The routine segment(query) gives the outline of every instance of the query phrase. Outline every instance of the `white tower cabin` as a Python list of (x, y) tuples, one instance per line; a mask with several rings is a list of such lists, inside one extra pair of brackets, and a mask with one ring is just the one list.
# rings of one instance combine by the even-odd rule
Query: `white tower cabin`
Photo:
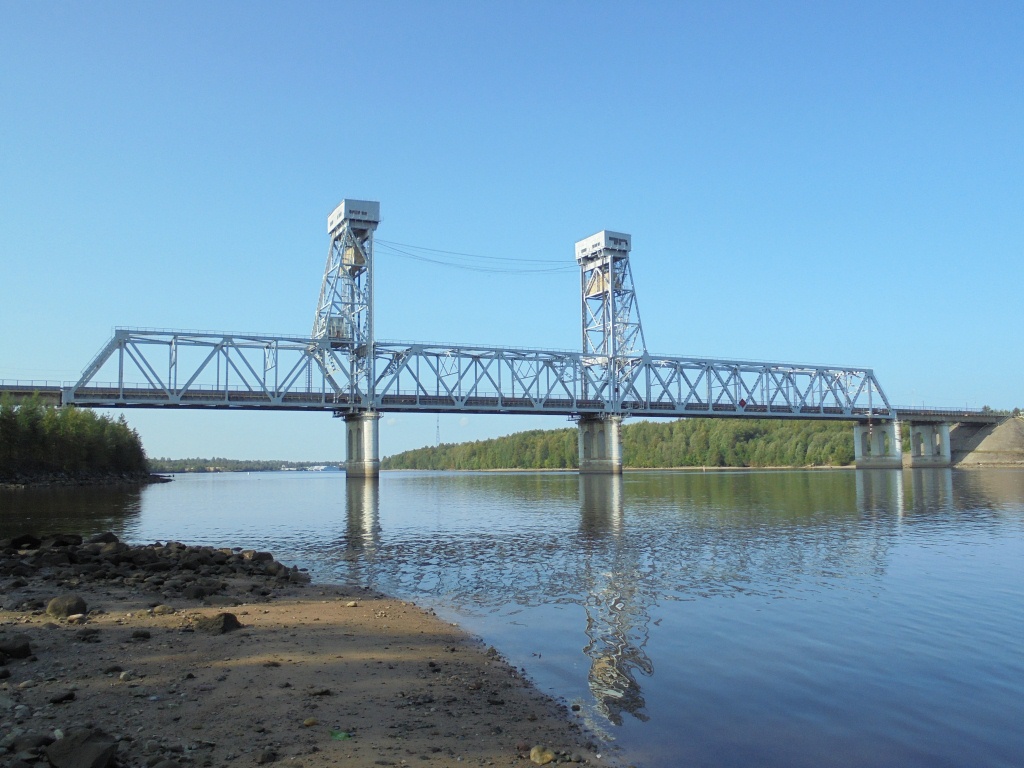
[(604, 230), (576, 243), (576, 258), (581, 270), (581, 305), (584, 376), (583, 395), (585, 399), (601, 399), (610, 405), (622, 400), (630, 386), (630, 373), (646, 350), (645, 342), (629, 262), (632, 238), (627, 234)]

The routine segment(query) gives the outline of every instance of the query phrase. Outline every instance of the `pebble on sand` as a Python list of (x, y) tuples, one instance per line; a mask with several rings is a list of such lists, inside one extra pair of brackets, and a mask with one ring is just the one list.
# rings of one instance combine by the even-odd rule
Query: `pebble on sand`
[(530, 760), (537, 765), (545, 765), (555, 760), (555, 753), (549, 747), (538, 745), (531, 748), (530, 753)]

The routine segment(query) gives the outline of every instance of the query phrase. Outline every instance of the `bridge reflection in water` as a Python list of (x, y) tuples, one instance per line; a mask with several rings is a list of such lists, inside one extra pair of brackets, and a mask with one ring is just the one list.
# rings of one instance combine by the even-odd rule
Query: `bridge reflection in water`
[[(415, 474), (393, 476), (394, 482), (348, 482), (345, 530), (330, 551), (335, 577), (450, 609), (463, 618), (512, 630), (524, 608), (538, 609), (529, 621), (546, 621), (551, 608), (580, 610), (584, 623), (562, 628), (579, 634), (588, 667), (586, 682), (593, 699), (588, 716), (620, 726), (628, 714), (640, 722), (648, 719), (643, 680), (654, 675), (654, 663), (647, 649), (653, 625), (664, 612), (663, 602), (746, 596), (773, 599), (836, 578), (835, 574), (876, 576), (886, 573), (901, 526), (925, 523), (969, 506), (982, 516), (1024, 497), (1024, 473), (1007, 472), (1001, 481), (968, 472), (938, 469), (800, 472), (630, 473), (625, 475)], [(395, 499), (385, 498), (386, 518), (396, 520), (391, 530), (381, 529), (381, 494), (399, 496), (408, 504), (422, 498), (424, 506), (392, 519)], [(477, 507), (501, 507), (517, 517), (491, 527), (472, 522)], [(430, 524), (409, 522), (420, 513), (438, 515)], [(569, 526), (573, 505), (578, 510), (574, 526)]]
[(346, 502), (346, 527), (341, 541), (332, 548), (332, 554), (347, 564), (352, 581), (370, 582), (370, 574), (364, 571), (372, 566), (381, 542), (379, 483), (372, 479), (363, 478), (350, 480), (345, 484)]
[(920, 517), (972, 508), (977, 513), (993, 512), (1016, 507), (1024, 497), (1024, 472), (1011, 468), (976, 470), (952, 470), (948, 468), (930, 469), (894, 470), (863, 470), (856, 472), (856, 503), (859, 512), (869, 514), (894, 514), (902, 521), (910, 521), (912, 516)]
[(603, 541), (611, 556), (611, 561), (597, 568), (592, 560), (588, 560), (581, 575), (588, 591), (585, 600), (587, 645), (582, 650), (590, 660), (588, 684), (599, 712), (614, 725), (622, 725), (624, 712), (646, 722), (645, 702), (637, 675), (650, 676), (653, 672), (653, 663), (645, 651), (651, 618), (648, 608), (653, 596), (641, 590), (639, 581), (622, 575), (638, 573), (642, 566), (638, 561), (638, 551), (628, 546), (623, 539), (624, 513), (622, 478), (618, 476), (594, 476), (580, 475), (579, 479), (580, 531), (584, 540)]

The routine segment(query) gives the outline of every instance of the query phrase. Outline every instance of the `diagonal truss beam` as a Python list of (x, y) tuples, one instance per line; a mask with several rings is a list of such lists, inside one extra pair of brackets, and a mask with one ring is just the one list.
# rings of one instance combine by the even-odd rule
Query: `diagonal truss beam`
[(368, 409), (373, 405), (367, 398), (352, 397), (348, 360), (325, 339), (295, 337), (117, 329), (112, 340), (102, 349), (75, 385), (64, 389), (63, 402), (89, 406), (330, 409), (346, 407)]

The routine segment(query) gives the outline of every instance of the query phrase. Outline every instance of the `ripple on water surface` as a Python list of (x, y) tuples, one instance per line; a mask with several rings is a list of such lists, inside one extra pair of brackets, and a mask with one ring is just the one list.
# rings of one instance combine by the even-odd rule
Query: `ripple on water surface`
[(129, 494), (1, 495), (4, 531), (38, 521), (57, 527), (110, 528), (131, 541), (175, 540), (268, 549), (280, 558), (309, 568), (321, 579), (369, 585), (432, 606), (497, 647), (548, 692), (581, 705), (581, 717), (619, 744), (631, 761), (646, 766), (936, 766), (1024, 764), (1020, 714), (1024, 709), (1024, 599), (1019, 563), (1024, 562), (1024, 471), (858, 471), (628, 474), (620, 479), (525, 473), (385, 473), (379, 483), (348, 482), (338, 473), (265, 473), (189, 476)]

